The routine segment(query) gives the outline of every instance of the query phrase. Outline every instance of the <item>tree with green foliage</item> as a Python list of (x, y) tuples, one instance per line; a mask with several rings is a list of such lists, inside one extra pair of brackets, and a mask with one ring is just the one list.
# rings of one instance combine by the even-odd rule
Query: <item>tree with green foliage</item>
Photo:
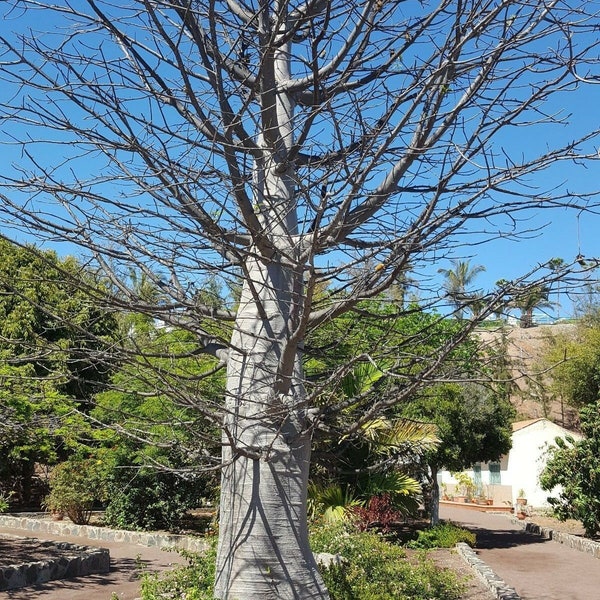
[(89, 410), (92, 396), (106, 386), (113, 362), (106, 350), (115, 340), (117, 325), (114, 315), (97, 304), (82, 287), (83, 283), (99, 293), (102, 284), (73, 258), (59, 259), (54, 252), (39, 252), (30, 246), (20, 247), (0, 238), (0, 406), (3, 416), (3, 426), (0, 433), (0, 477), (5, 486), (16, 493), (15, 501), (35, 504), (36, 498), (30, 498), (35, 463), (51, 464), (65, 457), (79, 443), (78, 436), (89, 437), (89, 425), (80, 414)]
[(514, 409), (505, 395), (492, 387), (473, 383), (435, 385), (430, 387), (412, 401), (405, 409), (405, 414), (437, 424), (440, 443), (425, 454), (424, 466), (429, 467), (424, 474), (429, 479), (430, 495), (427, 500), (433, 523), (437, 523), (439, 511), (439, 488), (437, 476), (442, 468), (454, 471), (462, 471), (477, 462), (495, 461), (511, 449), (511, 424), (514, 417)]
[(551, 378), (550, 382), (546, 384), (554, 397), (559, 398), (569, 406), (577, 408), (596, 402), (600, 397), (600, 319), (598, 313), (588, 312), (572, 326), (569, 331), (558, 331), (547, 338), (543, 357), (541, 361), (541, 369), (550, 370)]
[(483, 293), (476, 293), (468, 291), (469, 288), (478, 274), (485, 271), (485, 266), (481, 265), (471, 266), (470, 261), (466, 260), (452, 260), (453, 267), (449, 269), (438, 269), (438, 273), (443, 274), (445, 279), (443, 285), (446, 294), (455, 308), (458, 319), (462, 319), (465, 305), (470, 306), (475, 317), (480, 310), (479, 304), (482, 302)]
[(536, 309), (550, 308), (552, 304), (549, 299), (550, 295), (550, 289), (549, 285), (541, 285), (530, 287), (522, 292), (516, 292), (512, 305), (520, 310), (521, 314), (519, 323), (522, 328), (529, 328), (534, 326), (534, 321), (533, 314)]
[[(197, 340), (186, 330), (158, 327), (147, 318), (139, 315), (123, 315), (121, 327), (128, 330), (128, 339), (124, 345), (139, 358), (135, 361), (125, 362), (111, 379), (110, 388), (95, 396), (95, 406), (89, 415), (103, 427), (95, 429), (90, 453), (104, 464), (106, 499), (105, 519), (109, 525), (129, 529), (174, 529), (179, 526), (187, 511), (207, 500), (217, 501), (218, 480), (215, 474), (218, 466), (218, 444), (215, 440), (219, 426), (211, 414), (203, 414), (195, 408), (199, 397), (206, 403), (220, 404), (224, 388), (223, 371), (214, 371), (213, 362), (204, 355), (196, 353)], [(215, 456), (214, 470), (197, 469), (199, 455)]]
[(584, 438), (579, 441), (570, 436), (556, 438), (555, 445), (548, 449), (548, 461), (540, 476), (540, 484), (543, 490), (554, 493), (559, 485), (558, 495), (547, 498), (559, 520), (574, 519), (581, 521), (587, 536), (594, 537), (600, 530), (600, 465), (598, 461), (600, 454), (600, 402), (596, 401), (585, 406), (580, 410), (581, 428)]
[[(198, 351), (213, 355), (215, 367), (227, 368), (226, 398), (219, 405), (197, 398), (197, 410), (222, 425), (220, 528), (215, 595), (221, 599), (268, 598), (325, 600), (328, 596), (308, 544), (306, 501), (312, 436), (343, 403), (321, 403), (322, 390), (308, 390), (302, 362), (308, 332), (386, 291), (411, 264), (417, 272), (436, 270), (439, 260), (465, 253), (465, 245), (506, 237), (517, 238), (537, 226), (527, 219), (543, 208), (594, 209), (593, 193), (554, 184), (551, 171), (570, 162), (575, 170), (598, 157), (593, 128), (575, 137), (556, 110), (557, 103), (597, 77), (598, 56), (590, 37), (596, 34), (600, 19), (587, 2), (536, 1), (407, 3), (398, 0), (294, 1), (137, 0), (125, 3), (102, 0), (56, 3), (39, 0), (6, 0), (0, 4), (4, 27), (0, 40), (0, 115), (4, 148), (16, 146), (16, 154), (6, 159), (0, 180), (0, 224), (13, 234), (76, 247), (115, 289), (104, 301), (127, 311), (137, 311), (194, 333)], [(356, 418), (345, 421), (350, 434), (424, 387), (474, 325), (465, 323), (461, 334), (419, 359), (392, 361), (386, 371), (404, 383), (395, 397), (353, 399)], [(197, 294), (210, 275), (242, 292), (225, 308), (217, 308)], [(148, 277), (162, 294), (152, 302), (123, 277), (133, 268)], [(521, 278), (490, 294), (476, 321), (489, 315), (516, 290)], [(533, 271), (528, 285), (543, 285), (549, 274)], [(208, 469), (215, 458), (196, 454)], [(547, 134), (548, 129), (564, 131), (564, 137)], [(414, 335), (427, 340), (428, 329)], [(318, 297), (319, 285), (330, 291)]]
[[(413, 304), (411, 313), (398, 315), (395, 305), (379, 300), (361, 303), (356, 313), (349, 313), (332, 322), (309, 339), (306, 353), (318, 356), (307, 361), (316, 386), (330, 370), (345, 369), (345, 376), (340, 382), (340, 400), (348, 401), (343, 411), (332, 411), (337, 419), (328, 423), (330, 434), (319, 434), (314, 452), (315, 476), (343, 485), (336, 499), (355, 499), (356, 495), (348, 494), (348, 490), (368, 488), (367, 483), (377, 468), (393, 472), (395, 458), (405, 471), (428, 479), (431, 496), (425, 499), (436, 522), (439, 496), (436, 474), (442, 467), (460, 471), (476, 462), (496, 460), (510, 449), (511, 423), (515, 413), (509, 401), (505, 383), (494, 383), (494, 379), (509, 381), (506, 372), (500, 372), (505, 358), (502, 347), (492, 357), (482, 349), (475, 334), (457, 345), (431, 377), (437, 382), (392, 404), (386, 413), (390, 423), (397, 423), (400, 431), (405, 424), (426, 423), (435, 425), (438, 444), (423, 444), (416, 438), (404, 437), (405, 445), (383, 444), (384, 453), (377, 453), (367, 438), (369, 424), (347, 437), (335, 435), (345, 429), (344, 419), (355, 420), (354, 409), (362, 410), (369, 397), (374, 400), (398, 399), (406, 386), (394, 376), (402, 372), (403, 378), (418, 377), (420, 370), (432, 363), (428, 358), (441, 346), (452, 343), (463, 327), (459, 321), (423, 311)], [(372, 350), (362, 362), (353, 363), (353, 357), (368, 349)], [(488, 385), (461, 383), (475, 378), (489, 381)], [(331, 405), (332, 398), (330, 394), (324, 400)], [(416, 334), (427, 330), (426, 338)], [(494, 373), (490, 372), (489, 362), (494, 364)], [(385, 455), (385, 448), (395, 451)], [(415, 468), (415, 464), (423, 465), (425, 469)], [(316, 376), (319, 367), (324, 374)]]
[(31, 364), (36, 378), (52, 380), (57, 390), (83, 403), (100, 390), (110, 375), (110, 362), (105, 351), (112, 342), (117, 325), (114, 314), (101, 306), (103, 282), (71, 256), (60, 260), (55, 252), (41, 252), (31, 246), (19, 246), (0, 238), (0, 348), (10, 353), (12, 365)]

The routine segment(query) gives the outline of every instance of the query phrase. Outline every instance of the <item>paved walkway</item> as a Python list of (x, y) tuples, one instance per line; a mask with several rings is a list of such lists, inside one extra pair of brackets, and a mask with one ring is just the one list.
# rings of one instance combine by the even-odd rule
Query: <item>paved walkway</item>
[(506, 515), (472, 511), (453, 507), (441, 506), (439, 516), (443, 519), (449, 519), (468, 528), (477, 534), (477, 555), (501, 578), (518, 593), (522, 600), (593, 600), (600, 599), (600, 560), (586, 554), (549, 540), (525, 532)]
[[(600, 600), (600, 560), (552, 541), (525, 532), (506, 515), (471, 511), (453, 507), (441, 506), (440, 517), (459, 523), (475, 532), (478, 537), (477, 555), (510, 586), (514, 588), (523, 600)], [(49, 582), (45, 584), (0, 593), (0, 599), (18, 600), (111, 600), (112, 593), (120, 600), (133, 600), (139, 597), (139, 564), (152, 571), (164, 570), (184, 561), (179, 554), (133, 544), (91, 540), (81, 537), (57, 536), (45, 532), (40, 537), (109, 548), (111, 557), (111, 573)], [(0, 533), (24, 536), (32, 534), (20, 529), (0, 528)]]
[[(0, 599), (15, 600), (111, 600), (112, 593), (120, 600), (133, 600), (140, 597), (140, 584), (139, 579), (140, 565), (150, 571), (161, 571), (186, 561), (177, 553), (128, 543), (90, 540), (84, 537), (60, 536), (42, 532), (39, 537), (43, 539), (65, 541), (77, 544), (108, 548), (110, 552), (111, 570), (106, 574), (99, 574), (65, 580), (55, 580), (42, 584), (4, 592), (0, 592)], [(0, 527), (0, 532), (25, 537), (36, 535), (26, 530)]]

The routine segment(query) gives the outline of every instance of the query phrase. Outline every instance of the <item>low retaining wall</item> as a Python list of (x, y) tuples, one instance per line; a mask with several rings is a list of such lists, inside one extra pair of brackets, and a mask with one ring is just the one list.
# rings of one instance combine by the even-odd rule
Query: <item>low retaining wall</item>
[(504, 504), (500, 505), (479, 504), (468, 502), (456, 502), (448, 500), (440, 500), (440, 506), (456, 507), (467, 510), (483, 512), (506, 513), (513, 513), (513, 506)]
[(0, 527), (25, 530), (37, 534), (50, 533), (55, 535), (74, 536), (81, 536), (92, 540), (130, 543), (149, 547), (168, 548), (175, 548), (196, 552), (201, 552), (207, 549), (207, 544), (202, 538), (158, 532), (138, 532), (87, 525), (76, 525), (69, 521), (53, 521), (46, 518), (35, 518), (20, 516), (0, 514)]
[(456, 545), (456, 549), (465, 561), (467, 562), (490, 591), (495, 594), (498, 600), (520, 600), (520, 597), (514, 589), (510, 587), (483, 561), (477, 556), (475, 552), (468, 544), (461, 542)]
[(545, 527), (542, 527), (533, 522), (526, 522), (513, 520), (528, 532), (535, 534), (547, 539), (560, 543), (584, 553), (590, 554), (596, 558), (600, 558), (600, 542), (595, 541), (590, 539), (562, 532)]
[[(108, 549), (84, 546), (62, 542), (43, 541), (43, 545), (52, 548), (61, 552), (61, 556), (45, 560), (11, 565), (0, 568), (0, 591), (10, 590), (40, 583), (44, 583), (51, 580), (76, 577), (109, 572), (110, 566), (110, 558)], [(29, 539), (13, 536), (2, 536), (6, 539)]]

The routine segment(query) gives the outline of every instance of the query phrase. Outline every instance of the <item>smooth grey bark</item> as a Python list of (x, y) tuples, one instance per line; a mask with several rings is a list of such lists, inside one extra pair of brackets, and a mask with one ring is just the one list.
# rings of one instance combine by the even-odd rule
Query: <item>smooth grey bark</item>
[(286, 160), (294, 143), (294, 102), (291, 94), (281, 91), (282, 83), (290, 78), (290, 44), (275, 42), (278, 49), (265, 59), (265, 79), (271, 83), (261, 96), (263, 127), (258, 142), (262, 157), (254, 161), (253, 174), (254, 213), (262, 228), (264, 246), (254, 248), (245, 263), (245, 277), (228, 359), (227, 392), (223, 430), (223, 462), (220, 509), (220, 529), (215, 590), (215, 596), (223, 600), (268, 599), (295, 600), (328, 599), (328, 595), (308, 543), (307, 496), (311, 443), (306, 415), (304, 380), (299, 350), (306, 324), (305, 313), (307, 302), (301, 246), (296, 242), (297, 228), (294, 167)]
[(308, 541), (306, 499), (310, 457), (310, 437), (307, 433), (301, 364), (296, 351), (289, 357), (296, 312), (300, 298), (298, 294), (299, 276), (275, 262), (256, 260), (249, 271), (251, 284), (244, 286), (228, 363), (227, 393), (223, 440), (223, 463), (220, 510), (220, 528), (215, 595), (222, 600), (269, 599), (325, 599), (329, 597), (318, 572)]

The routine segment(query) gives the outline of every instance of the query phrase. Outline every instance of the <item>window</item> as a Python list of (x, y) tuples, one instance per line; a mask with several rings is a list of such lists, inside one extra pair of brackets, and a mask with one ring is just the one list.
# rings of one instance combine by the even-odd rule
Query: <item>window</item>
[(489, 481), (490, 485), (497, 485), (501, 484), (501, 471), (499, 462), (490, 462), (489, 465)]

